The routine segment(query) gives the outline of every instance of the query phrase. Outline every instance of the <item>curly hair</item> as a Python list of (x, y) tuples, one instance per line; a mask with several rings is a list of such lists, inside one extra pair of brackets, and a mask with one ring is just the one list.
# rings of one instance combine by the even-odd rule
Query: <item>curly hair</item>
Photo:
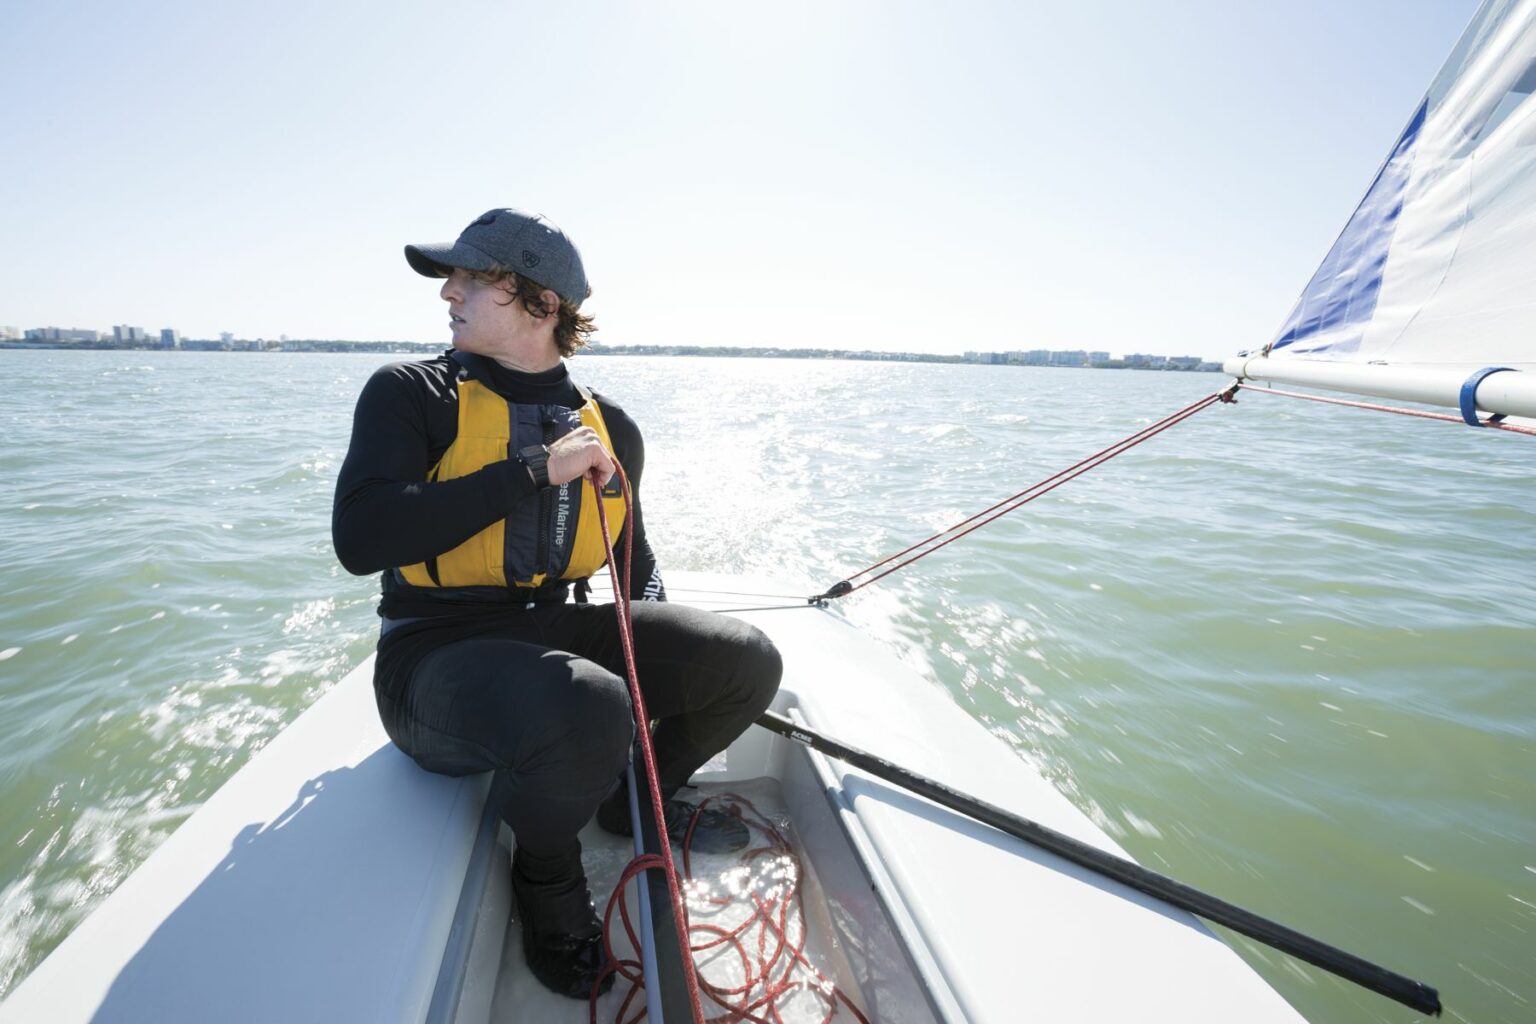
[(504, 285), (509, 296), (505, 306), (518, 301), (529, 314), (540, 320), (552, 315), (557, 316), (554, 339), (561, 357), (568, 357), (587, 344), (590, 336), (597, 328), (591, 316), (580, 314), (571, 302), (562, 298), (555, 309), (543, 302), (542, 293), (550, 289), (499, 265), (493, 264), (489, 270), (468, 272), (483, 283)]

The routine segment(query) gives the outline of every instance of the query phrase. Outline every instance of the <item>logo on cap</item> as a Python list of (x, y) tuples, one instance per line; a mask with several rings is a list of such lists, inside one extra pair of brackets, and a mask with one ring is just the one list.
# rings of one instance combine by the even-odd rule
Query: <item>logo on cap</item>
[(537, 266), (540, 260), (538, 255), (529, 250), (525, 249), (521, 252), (522, 261), (524, 266), (530, 268)]

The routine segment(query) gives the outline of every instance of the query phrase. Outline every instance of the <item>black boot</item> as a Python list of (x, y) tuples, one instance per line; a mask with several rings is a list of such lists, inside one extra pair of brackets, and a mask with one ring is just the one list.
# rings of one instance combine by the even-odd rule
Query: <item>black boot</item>
[[(693, 828), (690, 850), (698, 853), (711, 854), (735, 852), (746, 847), (750, 841), (750, 830), (738, 816), (708, 807), (701, 810), (684, 800), (675, 798), (664, 801), (663, 809), (667, 833), (672, 843), (682, 845), (692, 822)], [(627, 837), (633, 837), (633, 828), (629, 810), (627, 785), (621, 783), (617, 791), (599, 806), (596, 817), (599, 826), (611, 834)], [(649, 816), (652, 812), (648, 793), (641, 792), (640, 813)]]
[[(589, 999), (594, 984), (609, 962), (603, 947), (601, 923), (594, 909), (580, 861), (579, 843), (573, 856), (546, 859), (525, 856), (520, 848), (513, 854), (512, 883), (523, 934), (525, 960), (534, 976), (549, 990), (574, 999)], [(603, 978), (598, 992), (607, 992), (614, 982), (611, 971)]]

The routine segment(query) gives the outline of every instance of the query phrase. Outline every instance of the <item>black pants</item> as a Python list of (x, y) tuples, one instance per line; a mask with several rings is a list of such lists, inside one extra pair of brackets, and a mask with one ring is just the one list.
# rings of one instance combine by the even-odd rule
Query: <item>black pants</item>
[[(543, 861), (567, 857), (577, 846), (576, 835), (615, 787), (630, 757), (635, 728), (613, 605), (566, 604), (514, 610), (486, 634), (452, 641), (420, 658), (396, 700), (380, 695), (379, 704), (385, 727), (394, 743), (429, 771), (455, 776), (488, 771), (498, 773), (492, 792), (522, 851)], [(724, 616), (668, 602), (633, 602), (637, 676), (650, 718), (658, 721), (653, 735), (663, 798), (670, 797), (701, 766), (743, 732), (770, 703), (780, 682), (781, 662), (776, 648), (757, 628)]]

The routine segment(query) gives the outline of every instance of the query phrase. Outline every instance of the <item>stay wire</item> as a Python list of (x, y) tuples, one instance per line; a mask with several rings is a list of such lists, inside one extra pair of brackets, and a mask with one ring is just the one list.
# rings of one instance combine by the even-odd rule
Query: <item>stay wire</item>
[[(1013, 511), (1153, 437), (1218, 402), (1232, 403), (1239, 384), (1235, 383), (1221, 391), (1210, 394), (1058, 472), (914, 544), (846, 577), (821, 594), (808, 598), (808, 604), (823, 604), (828, 600), (846, 596), (873, 583)], [(860, 583), (851, 582), (913, 552), (917, 553)]]
[(802, 599), (799, 603), (793, 604), (743, 607), (724, 607), (707, 609), (719, 613), (732, 613), (759, 612), (777, 610), (802, 610), (814, 606)]

